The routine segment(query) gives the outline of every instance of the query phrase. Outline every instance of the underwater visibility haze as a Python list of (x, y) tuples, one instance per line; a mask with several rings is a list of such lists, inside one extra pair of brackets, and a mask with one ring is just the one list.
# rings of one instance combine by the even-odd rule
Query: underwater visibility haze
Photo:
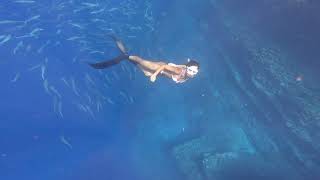
[[(1, 0), (0, 7), (0, 175), (0, 180), (101, 180), (281, 180), (315, 180), (320, 178), (320, 72), (320, 53), (319, 49), (320, 35), (320, 2), (309, 0), (149, 0)], [(154, 83), (138, 67), (128, 61), (124, 61), (107, 69), (94, 69), (87, 64), (101, 62), (118, 56), (120, 52), (110, 35), (117, 37), (124, 43), (130, 55), (136, 55), (152, 61), (160, 61), (177, 64), (186, 64), (188, 58), (196, 60), (201, 65), (198, 74), (182, 83), (175, 83), (172, 79), (159, 76)]]

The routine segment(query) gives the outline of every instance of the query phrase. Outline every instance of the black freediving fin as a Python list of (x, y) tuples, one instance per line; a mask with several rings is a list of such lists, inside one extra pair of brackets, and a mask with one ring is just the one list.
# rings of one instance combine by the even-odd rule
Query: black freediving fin
[(117, 38), (113, 35), (109, 35), (116, 43), (116, 44), (119, 49), (123, 54), (127, 54), (127, 51), (124, 45), (121, 41), (121, 40)]
[(124, 60), (128, 59), (130, 57), (127, 55), (123, 54), (119, 56), (110, 60), (102, 61), (104, 62), (94, 63), (88, 63), (90, 66), (96, 69), (104, 69), (110, 67), (119, 63)]
[[(129, 54), (128, 56), (127, 51), (123, 43), (117, 38), (113, 35), (107, 35), (109, 36), (115, 41), (117, 46), (121, 52), (121, 54), (119, 56), (112, 59), (97, 63), (88, 63), (90, 66), (96, 69), (104, 69), (110, 67), (119, 63), (124, 60), (129, 59)], [(136, 64), (135, 62), (130, 61), (131, 63)]]

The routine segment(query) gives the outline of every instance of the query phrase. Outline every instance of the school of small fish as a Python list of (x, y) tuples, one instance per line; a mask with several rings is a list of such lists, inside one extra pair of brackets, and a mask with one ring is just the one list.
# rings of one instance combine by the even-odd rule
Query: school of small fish
[[(136, 68), (128, 63), (121, 64), (117, 70), (99, 71), (90, 69), (86, 64), (87, 60), (94, 61), (103, 60), (111, 55), (109, 51), (115, 51), (114, 44), (107, 34), (116, 34), (123, 40), (137, 39), (141, 33), (153, 33), (155, 24), (152, 12), (151, 0), (141, 3), (134, 0), (120, 0), (116, 3), (103, 0), (97, 0), (88, 2), (72, 0), (63, 1), (59, 0), (54, 0), (49, 3), (37, 0), (14, 0), (9, 2), (5, 1), (0, 5), (0, 53), (5, 54), (5, 57), (12, 57), (15, 68), (7, 82), (18, 84), (24, 76), (28, 74), (34, 77), (34, 81), (39, 83), (39, 87), (43, 87), (43, 93), (47, 94), (48, 100), (52, 102), (52, 111), (60, 118), (65, 118), (64, 111), (71, 104), (80, 112), (87, 114), (89, 118), (95, 119), (98, 113), (102, 112), (105, 107), (121, 104), (134, 104), (135, 100), (128, 90), (119, 89), (116, 94), (108, 95), (112, 86), (123, 79), (130, 81), (135, 78)], [(71, 149), (73, 148), (62, 135), (61, 141)], [(20, 12), (8, 12), (8, 9), (16, 9)], [(138, 25), (136, 19), (143, 20)], [(72, 98), (72, 103), (65, 104)], [(9, 58), (0, 61), (10, 61)]]

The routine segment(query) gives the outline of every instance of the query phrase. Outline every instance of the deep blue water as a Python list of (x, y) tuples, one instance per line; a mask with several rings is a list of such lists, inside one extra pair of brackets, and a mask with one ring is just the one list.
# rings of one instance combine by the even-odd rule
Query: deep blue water
[[(85, 180), (90, 179), (129, 180), (193, 180), (270, 179), (312, 180), (320, 178), (320, 148), (319, 144), (320, 110), (319, 60), (320, 24), (319, 3), (311, 0), (270, 1), (202, 0), (161, 0), (93, 0), (89, 1), (71, 0), (3, 0), (0, 4), (0, 83), (0, 180), (30, 179), (35, 180)], [(136, 67), (126, 61), (109, 69), (97, 70), (88, 66), (86, 62), (98, 62), (117, 56), (119, 52), (114, 43), (107, 35), (114, 34), (125, 43), (130, 53), (147, 59), (184, 64), (189, 57), (200, 62), (200, 72), (196, 77), (182, 84), (176, 84), (172, 80), (160, 77), (153, 83)]]

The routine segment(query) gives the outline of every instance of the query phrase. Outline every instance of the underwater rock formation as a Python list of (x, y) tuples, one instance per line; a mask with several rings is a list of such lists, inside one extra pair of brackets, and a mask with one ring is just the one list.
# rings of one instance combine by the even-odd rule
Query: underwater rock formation
[[(229, 177), (220, 175), (229, 167), (237, 165), (241, 166), (249, 162), (258, 164), (263, 171), (255, 170), (254, 166), (249, 166), (243, 175), (257, 179), (289, 179), (313, 179), (320, 176), (319, 172), (320, 166), (319, 145), (320, 95), (319, 76), (314, 66), (320, 67), (317, 58), (319, 54), (314, 48), (314, 41), (309, 33), (320, 27), (313, 21), (315, 10), (312, 6), (317, 4), (310, 1), (270, 1), (260, 4), (248, 1), (248, 7), (241, 6), (237, 7), (235, 1), (209, 1), (207, 9), (211, 16), (208, 16), (207, 22), (202, 19), (200, 23), (207, 25), (201, 27), (213, 43), (212, 50), (214, 55), (222, 68), (231, 74), (232, 78), (220, 80), (229, 82), (228, 88), (221, 90), (224, 101), (228, 102), (227, 106), (232, 107), (239, 118), (240, 126), (254, 150), (254, 153), (243, 153), (238, 149), (225, 148), (222, 152), (217, 151), (218, 144), (204, 142), (203, 137), (189, 141), (182, 145), (178, 145), (172, 150), (180, 168), (189, 179), (233, 179)], [(254, 12), (250, 14), (250, 8), (256, 7), (261, 13)], [(228, 174), (237, 174), (237, 168), (232, 168)], [(281, 23), (291, 27), (296, 27), (296, 29), (286, 29)], [(303, 23), (307, 30), (302, 29), (299, 23)], [(288, 42), (282, 42), (278, 37), (283, 37)], [(267, 18), (263, 13), (269, 10), (269, 14)], [(270, 18), (276, 18), (277, 15), (280, 19), (273, 19), (274, 27)], [(303, 21), (309, 18), (310, 23)], [(295, 44), (287, 40), (294, 40)], [(299, 35), (295, 34), (299, 29)], [(259, 25), (264, 27), (259, 29)], [(265, 161), (273, 163), (263, 163)]]

